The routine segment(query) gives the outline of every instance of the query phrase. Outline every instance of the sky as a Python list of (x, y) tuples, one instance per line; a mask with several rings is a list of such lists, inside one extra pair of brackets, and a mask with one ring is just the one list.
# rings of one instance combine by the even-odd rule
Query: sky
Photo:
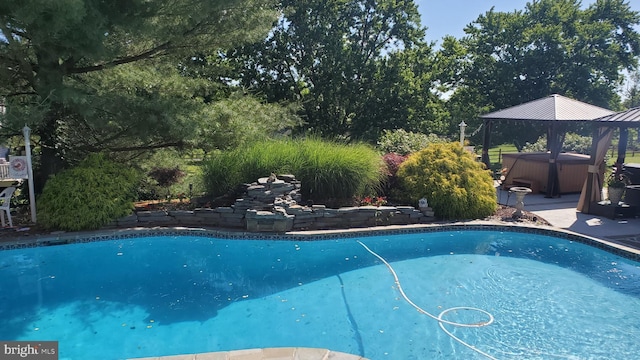
[[(421, 15), (422, 25), (428, 27), (426, 35), (427, 41), (436, 41), (439, 45), (443, 36), (450, 35), (459, 38), (465, 35), (463, 30), (466, 25), (477, 19), (478, 16), (487, 12), (494, 6), (496, 11), (505, 12), (512, 12), (515, 10), (524, 10), (528, 0), (415, 0)], [(626, 0), (630, 5), (632, 10), (636, 11), (640, 11), (640, 0)], [(585, 8), (596, 1), (594, 0), (583, 0), (582, 3)]]

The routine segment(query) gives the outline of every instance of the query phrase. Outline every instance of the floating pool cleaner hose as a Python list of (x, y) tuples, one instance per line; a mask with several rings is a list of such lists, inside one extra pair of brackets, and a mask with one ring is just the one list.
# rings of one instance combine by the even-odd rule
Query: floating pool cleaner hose
[[(358, 240), (356, 240), (362, 247), (386, 265), (393, 277), (398, 290), (405, 301), (419, 312), (437, 321), (438, 321), (440, 328), (449, 336), (461, 344), (470, 349), (490, 359), (497, 360), (496, 358), (465, 342), (453, 334), (445, 328), (444, 324), (460, 327), (478, 328), (490, 325), (494, 322), (494, 318), (492, 314), (484, 310), (471, 307), (454, 307), (443, 310), (438, 316), (436, 316), (423, 309), (410, 300), (403, 290), (399, 279), (394, 269), (385, 259), (369, 248), (365, 244)], [(470, 324), (454, 322), (443, 319), (443, 318), (448, 312), (464, 310), (480, 312), (488, 317), (488, 320), (482, 322), (470, 323)]]

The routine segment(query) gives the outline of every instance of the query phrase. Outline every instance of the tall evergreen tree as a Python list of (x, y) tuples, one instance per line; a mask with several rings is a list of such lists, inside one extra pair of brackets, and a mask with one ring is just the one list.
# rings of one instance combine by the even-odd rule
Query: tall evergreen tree
[(152, 0), (30, 0), (20, 1), (0, 0), (0, 97), (5, 98), (9, 110), (3, 121), (4, 136), (17, 132), (26, 122), (32, 129), (41, 151), (36, 181), (37, 189), (41, 188), (48, 177), (88, 152), (105, 150), (126, 151), (181, 145), (187, 137), (195, 132), (195, 125), (203, 119), (203, 100), (193, 89), (207, 85), (197, 79), (185, 78), (180, 71), (180, 64), (201, 51), (228, 47), (246, 41), (253, 41), (266, 35), (277, 14), (269, 0), (178, 0), (174, 1)]

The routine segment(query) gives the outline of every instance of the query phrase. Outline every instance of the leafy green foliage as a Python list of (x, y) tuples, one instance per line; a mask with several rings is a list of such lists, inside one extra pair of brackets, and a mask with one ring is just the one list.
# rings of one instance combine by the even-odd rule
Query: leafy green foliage
[(301, 182), (303, 199), (320, 203), (330, 201), (345, 201), (355, 196), (362, 196), (377, 192), (384, 177), (382, 160), (375, 150), (364, 144), (352, 144), (348, 145), (311, 138), (296, 140), (281, 140), (261, 141), (249, 147), (216, 154), (204, 162), (203, 167), (204, 182), (209, 193), (215, 197), (233, 190), (241, 184), (255, 181), (272, 173), (281, 174), (293, 174)]
[(374, 143), (383, 129), (404, 127), (419, 131), (436, 131), (442, 129), (441, 124), (444, 117), (441, 100), (430, 91), (432, 79), (431, 74), (434, 59), (430, 45), (423, 42), (424, 30), (420, 25), (420, 16), (414, 1), (318, 0), (284, 0), (282, 4), (283, 15), (269, 36), (261, 42), (235, 49), (226, 55), (238, 70), (240, 84), (246, 88), (266, 96), (269, 102), (294, 102), (302, 104), (301, 115), (307, 123), (306, 131), (323, 136), (364, 140)]
[(76, 167), (61, 172), (49, 179), (37, 201), (39, 220), (46, 228), (70, 231), (97, 229), (120, 217), (127, 215), (133, 210), (133, 204), (138, 177), (135, 171), (109, 160), (102, 154), (90, 155)]
[(490, 172), (484, 169), (483, 164), (477, 162), (471, 154), (463, 149), (458, 143), (440, 143), (430, 145), (420, 151), (409, 156), (407, 160), (400, 166), (398, 177), (406, 197), (412, 204), (417, 204), (419, 199), (425, 197), (437, 216), (446, 219), (468, 219), (483, 218), (494, 213), (497, 207), (496, 194)]
[(292, 106), (282, 106), (278, 104), (264, 103), (255, 97), (237, 92), (232, 94), (228, 98), (213, 102), (205, 111), (203, 123), (198, 127), (197, 135), (193, 140), (194, 146), (208, 152), (215, 149), (224, 150), (242, 146), (250, 143), (275, 137), (292, 132), (292, 129), (301, 125), (302, 121), (296, 114), (296, 108)]
[(187, 174), (178, 168), (180, 167), (167, 168), (165, 167), (156, 167), (151, 170), (148, 175), (152, 178), (157, 182), (159, 186), (164, 187), (168, 187), (177, 183)]
[[(578, 134), (572, 133), (567, 133), (564, 140), (563, 145), (562, 152), (574, 152), (582, 154), (590, 154), (592, 142), (592, 138), (587, 136), (582, 136)], [(524, 152), (543, 152), (548, 151), (546, 147), (547, 143), (546, 136), (541, 136), (536, 142), (531, 144), (527, 143), (522, 150)]]
[(627, 87), (624, 89), (623, 93), (625, 97), (623, 104), (624, 108), (632, 108), (640, 106), (640, 69), (636, 69), (636, 71), (630, 74), (628, 81)]
[[(636, 29), (640, 21), (640, 14), (631, 10), (628, 2), (624, 0), (596, 1), (584, 8), (579, 0), (540, 0), (527, 3), (525, 10), (506, 13), (491, 10), (480, 16), (465, 28), (466, 36), (459, 40), (448, 38), (443, 44), (443, 49), (439, 54), (443, 68), (440, 72), (443, 90), (452, 92), (448, 106), (450, 112), (458, 119), (464, 119), (472, 129), (480, 125), (479, 114), (520, 104), (556, 93), (602, 107), (616, 109), (619, 105), (618, 89), (622, 79), (622, 69), (633, 70), (637, 65), (637, 58), (640, 53), (640, 35)], [(521, 144), (534, 141), (545, 131), (545, 127), (525, 122), (515, 123), (510, 121), (509, 126), (494, 126), (492, 135), (497, 143), (517, 141)]]
[(616, 163), (613, 167), (608, 173), (606, 183), (609, 188), (624, 188), (631, 183), (630, 175), (625, 169), (623, 164)]
[(177, 184), (185, 177), (186, 173), (177, 166), (175, 167), (154, 167), (147, 175), (155, 181), (157, 185), (165, 189), (167, 193), (166, 197), (171, 198), (171, 193), (169, 188), (173, 185)]
[(378, 142), (378, 148), (385, 153), (394, 153), (402, 155), (407, 155), (420, 150), (432, 143), (438, 143), (447, 142), (448, 140), (435, 134), (425, 134), (412, 132), (401, 129), (396, 130), (384, 130)]
[(36, 0), (15, 3), (0, 1), (0, 96), (7, 99), (9, 111), (1, 130), (15, 133), (27, 122), (42, 145), (42, 161), (35, 176), (36, 190), (40, 191), (48, 176), (76, 163), (89, 153), (107, 150), (111, 152), (136, 152), (167, 147), (182, 147), (196, 134), (196, 129), (203, 119), (211, 92), (216, 92), (221, 85), (228, 86), (228, 78), (219, 78), (198, 74), (196, 69), (186, 66), (197, 54), (212, 52), (265, 37), (277, 15), (273, 0), (133, 0), (124, 2), (95, 0), (63, 0), (57, 1)]
[[(185, 151), (180, 151), (169, 149), (163, 149), (135, 160), (135, 167), (142, 174), (147, 174), (141, 180), (138, 185), (137, 194), (137, 200), (154, 200), (165, 199), (168, 194), (171, 196), (186, 197), (200, 195), (205, 192), (202, 183), (199, 153), (195, 159)], [(148, 175), (159, 167), (165, 169), (178, 169), (184, 172), (184, 176), (177, 181), (167, 187), (163, 188), (156, 180)]]

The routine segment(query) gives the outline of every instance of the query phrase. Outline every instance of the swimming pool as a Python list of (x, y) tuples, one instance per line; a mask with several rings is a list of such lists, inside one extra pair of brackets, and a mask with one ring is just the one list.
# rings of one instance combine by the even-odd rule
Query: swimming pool
[[(435, 315), (450, 307), (467, 306), (487, 311), (496, 319), (491, 325), (477, 328), (444, 327), (465, 342), (498, 359), (586, 359), (627, 359), (640, 352), (640, 263), (579, 243), (551, 236), (505, 231), (445, 231), (309, 241), (233, 240), (186, 236), (160, 236), (0, 251), (0, 339), (21, 340), (59, 340), (60, 359), (114, 359), (229, 350), (262, 347), (318, 347), (365, 356), (371, 359), (407, 359), (484, 358), (458, 343), (441, 330), (437, 322), (417, 312), (400, 295), (388, 268), (357, 241), (360, 241), (391, 264), (410, 300)], [(472, 323), (483, 322), (484, 314), (462, 311), (446, 314), (448, 320)]]

